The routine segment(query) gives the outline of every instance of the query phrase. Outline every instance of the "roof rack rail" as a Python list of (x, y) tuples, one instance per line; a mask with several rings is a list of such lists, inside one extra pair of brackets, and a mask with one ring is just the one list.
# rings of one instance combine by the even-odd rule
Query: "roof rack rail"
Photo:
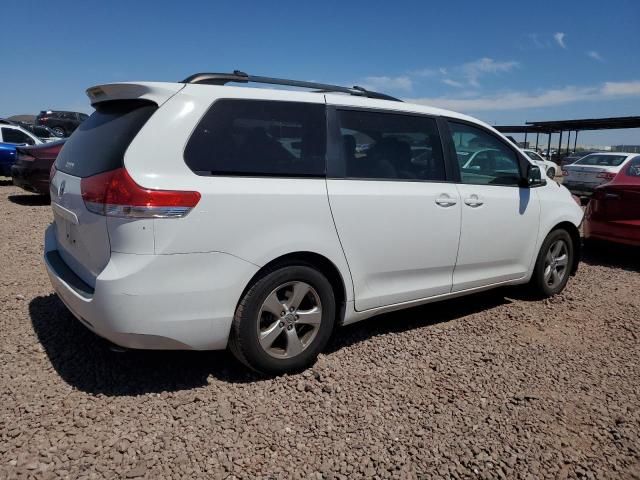
[(314, 89), (319, 93), (326, 92), (339, 92), (357, 96), (401, 102), (402, 100), (382, 93), (374, 92), (358, 86), (348, 87), (304, 81), (275, 78), (250, 75), (241, 71), (236, 70), (232, 73), (196, 73), (184, 79), (181, 83), (198, 84), (223, 85), (231, 82), (236, 83), (256, 83), (291, 86), (296, 87)]

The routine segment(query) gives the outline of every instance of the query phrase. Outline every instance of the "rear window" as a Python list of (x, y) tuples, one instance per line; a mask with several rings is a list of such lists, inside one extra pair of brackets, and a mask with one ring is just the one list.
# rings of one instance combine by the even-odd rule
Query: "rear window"
[(68, 174), (79, 177), (87, 177), (122, 167), (124, 154), (130, 143), (146, 122), (157, 109), (157, 105), (146, 101), (136, 100), (111, 101), (96, 105), (96, 111), (84, 122), (78, 127), (67, 141), (56, 161), (56, 169)]
[(600, 166), (609, 167), (613, 167), (618, 166), (628, 157), (625, 155), (606, 155), (592, 154), (586, 156), (579, 160), (574, 164), (579, 165)]
[(321, 176), (325, 175), (326, 123), (324, 105), (274, 101), (222, 99), (215, 102), (197, 126), (187, 144), (184, 155), (187, 166), (198, 175), (245, 175), (268, 176)]

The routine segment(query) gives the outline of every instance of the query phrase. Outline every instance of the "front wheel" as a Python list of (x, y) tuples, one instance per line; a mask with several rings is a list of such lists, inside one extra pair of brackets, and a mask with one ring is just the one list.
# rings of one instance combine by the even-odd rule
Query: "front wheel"
[(254, 283), (246, 292), (238, 305), (232, 326), (229, 344), (231, 350), (238, 360), (256, 371), (271, 374), (277, 374), (300, 370), (312, 364), (327, 342), (332, 332), (335, 320), (335, 299), (332, 287), (326, 277), (312, 267), (304, 265), (296, 265), (283, 267), (270, 272)]
[(568, 281), (573, 263), (574, 253), (574, 246), (571, 237), (567, 231), (563, 229), (559, 229), (551, 232), (547, 237), (543, 243), (537, 258), (531, 282), (531, 287), (539, 294), (544, 297), (550, 297), (559, 293), (564, 289)]
[(556, 172), (554, 168), (550, 168), (547, 170), (547, 174), (548, 178), (553, 179), (554, 179), (555, 175)]

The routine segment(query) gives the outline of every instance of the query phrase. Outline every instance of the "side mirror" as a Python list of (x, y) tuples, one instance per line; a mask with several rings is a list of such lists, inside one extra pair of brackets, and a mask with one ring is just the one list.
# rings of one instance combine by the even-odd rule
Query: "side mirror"
[(541, 170), (539, 166), (531, 164), (528, 164), (527, 170), (526, 185), (531, 188), (536, 187), (543, 186), (547, 184), (546, 179), (543, 178)]

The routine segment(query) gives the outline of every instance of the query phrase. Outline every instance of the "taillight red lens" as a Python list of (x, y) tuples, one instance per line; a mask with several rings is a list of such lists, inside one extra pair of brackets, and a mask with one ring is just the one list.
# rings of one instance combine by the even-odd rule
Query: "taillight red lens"
[(598, 174), (597, 177), (600, 178), (607, 180), (612, 180), (616, 175), (615, 173), (607, 172), (602, 172)]
[(83, 199), (88, 210), (101, 215), (134, 218), (177, 218), (186, 216), (189, 212), (199, 201), (201, 197), (198, 192), (190, 191), (156, 190), (146, 189), (136, 184), (123, 167), (112, 171), (81, 179), (81, 191)]
[(569, 171), (565, 170), (562, 170), (562, 174), (563, 176), (567, 176), (569, 175)]

